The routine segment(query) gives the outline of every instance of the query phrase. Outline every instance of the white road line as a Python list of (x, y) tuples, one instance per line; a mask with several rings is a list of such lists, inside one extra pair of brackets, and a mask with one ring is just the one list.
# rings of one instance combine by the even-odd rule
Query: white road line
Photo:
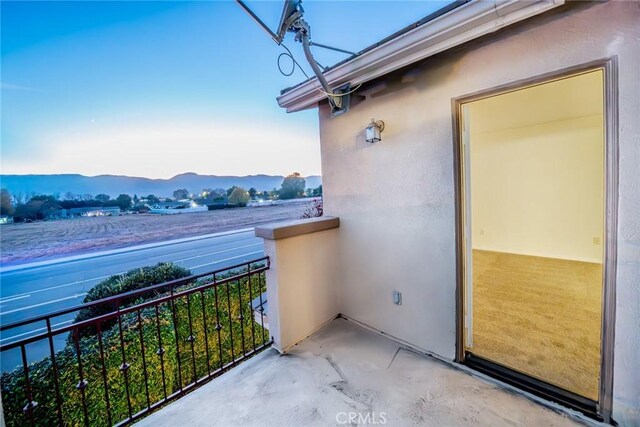
[(26, 310), (46, 305), (53, 304), (58, 302), (67, 300), (81, 297), (87, 294), (86, 291), (85, 293), (75, 294), (71, 296), (57, 299), (33, 305), (12, 310), (0, 313), (0, 316), (9, 314)]
[[(1, 342), (8, 340), (17, 338), (23, 336), (38, 333), (36, 332), (42, 331), (47, 329), (46, 327), (43, 327), (35, 329), (19, 334), (13, 335), (12, 336), (0, 339), (0, 343)], [(73, 318), (69, 320), (57, 323), (52, 325), (52, 328), (73, 322)]]
[[(17, 294), (5, 297), (5, 298), (9, 298), (29, 296), (34, 293), (45, 292), (50, 290), (57, 289), (74, 285), (82, 283), (109, 277), (112, 275), (104, 275), (100, 276), (94, 278), (81, 280), (79, 281), (69, 283), (36, 290), (34, 290), (20, 294)], [(113, 273), (117, 275), (122, 273)], [(2, 300), (1, 302), (7, 302)]]
[[(114, 275), (124, 274), (125, 272), (112, 273), (114, 274), (98, 276), (93, 278), (85, 279), (69, 283), (31, 291), (19, 294), (10, 295), (0, 299), (0, 303), (10, 302), (12, 299), (25, 298), (35, 293), (44, 292), (65, 287), (71, 286), (96, 280), (110, 277)], [(173, 261), (169, 261), (175, 263), (197, 258), (218, 254), (248, 247), (262, 245), (262, 243), (253, 243), (255, 244), (246, 245), (213, 252), (188, 258)], [(189, 268), (198, 268), (199, 266)], [(202, 264), (206, 266), (210, 264)]]
[(191, 269), (195, 269), (210, 265), (218, 264), (227, 261), (239, 258), (242, 258), (248, 255), (258, 254), (259, 253), (263, 253), (263, 251), (254, 251), (256, 252), (252, 252), (233, 257), (228, 258), (212, 262), (190, 267)]
[(30, 297), (30, 294), (20, 294), (20, 295), (4, 298), (0, 298), (0, 304), (3, 303), (11, 302), (12, 301), (26, 298)]
[(263, 243), (259, 242), (261, 243), (255, 243), (241, 246), (224, 250), (210, 253), (208, 254), (199, 255), (191, 257), (179, 259), (171, 262), (180, 262), (204, 257), (215, 254), (232, 251), (232, 250), (262, 245)]

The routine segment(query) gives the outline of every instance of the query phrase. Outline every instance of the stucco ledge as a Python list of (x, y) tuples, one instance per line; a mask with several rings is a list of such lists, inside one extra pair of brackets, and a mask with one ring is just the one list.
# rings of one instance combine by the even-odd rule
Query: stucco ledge
[(276, 240), (314, 233), (339, 227), (340, 222), (338, 217), (326, 216), (321, 217), (281, 222), (257, 226), (254, 228), (256, 237), (271, 240)]

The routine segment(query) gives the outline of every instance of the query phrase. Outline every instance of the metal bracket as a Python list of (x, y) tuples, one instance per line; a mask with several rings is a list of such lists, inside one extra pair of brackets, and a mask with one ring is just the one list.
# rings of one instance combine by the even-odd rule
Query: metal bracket
[[(338, 116), (345, 113), (349, 110), (351, 93), (351, 87), (350, 83), (346, 83), (333, 91), (334, 96), (329, 98), (331, 107), (331, 116), (333, 117)], [(335, 103), (336, 97), (339, 103)], [(333, 102), (331, 102), (333, 97)]]

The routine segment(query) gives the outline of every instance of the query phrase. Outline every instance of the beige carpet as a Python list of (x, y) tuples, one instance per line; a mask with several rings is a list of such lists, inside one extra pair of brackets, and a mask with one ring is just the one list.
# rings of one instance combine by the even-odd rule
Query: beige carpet
[(600, 363), (602, 264), (475, 250), (473, 254), (473, 348), (466, 349), (472, 353), (597, 401)]

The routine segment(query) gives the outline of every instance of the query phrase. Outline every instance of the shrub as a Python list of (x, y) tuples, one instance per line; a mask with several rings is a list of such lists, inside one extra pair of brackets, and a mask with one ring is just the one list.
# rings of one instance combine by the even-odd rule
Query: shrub
[[(144, 288), (150, 286), (186, 277), (192, 274), (189, 270), (171, 263), (159, 263), (154, 266), (130, 270), (126, 273), (112, 276), (99, 283), (89, 291), (82, 303), (87, 303), (120, 294)], [(102, 304), (80, 310), (75, 319), (75, 323), (102, 315), (114, 311), (117, 307), (112, 304)], [(159, 289), (147, 295), (143, 294), (119, 300), (119, 308), (127, 307), (139, 301), (152, 298), (162, 293), (166, 293), (169, 289)], [(96, 330), (93, 326), (80, 329), (80, 337), (96, 334)], [(104, 322), (103, 328), (107, 329), (113, 325), (114, 320)]]
[(319, 199), (307, 204), (307, 206), (300, 219), (305, 219), (323, 216), (323, 200)]

